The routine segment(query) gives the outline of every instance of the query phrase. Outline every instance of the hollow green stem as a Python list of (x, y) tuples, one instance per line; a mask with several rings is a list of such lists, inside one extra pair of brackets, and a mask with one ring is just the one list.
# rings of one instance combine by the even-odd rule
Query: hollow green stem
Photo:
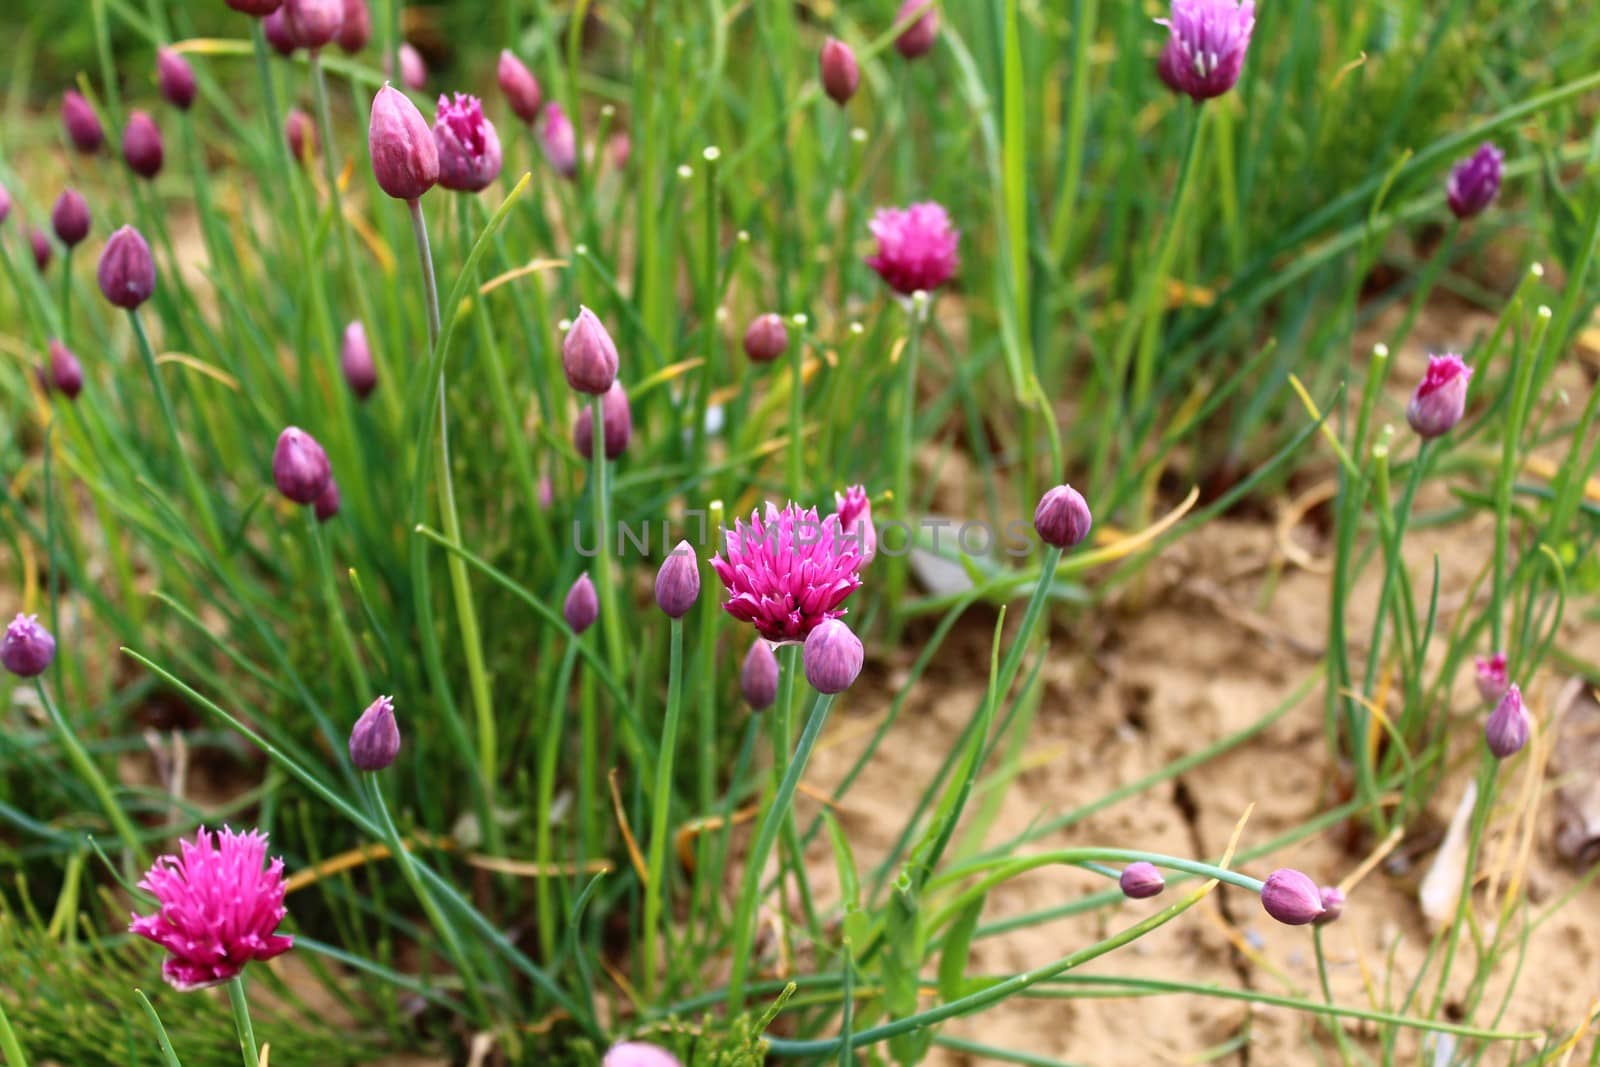
[(911, 485), (912, 461), (915, 447), (916, 383), (922, 331), (928, 307), (927, 294), (918, 293), (909, 298), (908, 337), (901, 359), (899, 388), (900, 418), (894, 456), (894, 507), (903, 524), (908, 543), (905, 550), (888, 558), (885, 601), (891, 608), (900, 605), (907, 574), (910, 543), (915, 540)]
[(188, 493), (204, 527), (209, 546), (220, 549), (223, 544), (210, 499), (183, 446), (170, 396), (159, 373), (152, 346), (137, 310), (129, 310), (128, 315), (137, 339), (139, 351), (157, 398)]
[(323, 528), (312, 508), (303, 508), (309, 536), (312, 542), (329, 614), (357, 692), (365, 696), (373, 691), (362, 660), (359, 649), (340, 600)]
[(132, 856), (142, 865), (145, 859), (145, 853), (138, 834), (122, 806), (117, 802), (106, 778), (84, 749), (72, 727), (64, 719), (41, 679), (36, 679), (37, 691), (69, 763), (94, 793), (119, 837)]
[(657, 983), (658, 933), (667, 877), (666, 858), (676, 739), (681, 717), (683, 678), (683, 623), (681, 618), (672, 618), (671, 626), (667, 703), (653, 797), (643, 917), (643, 972), (640, 976), (640, 987), (646, 999), (652, 998)]
[(226, 982), (244, 1067), (260, 1067), (260, 1060), (244, 987), (244, 979), (242, 973)]

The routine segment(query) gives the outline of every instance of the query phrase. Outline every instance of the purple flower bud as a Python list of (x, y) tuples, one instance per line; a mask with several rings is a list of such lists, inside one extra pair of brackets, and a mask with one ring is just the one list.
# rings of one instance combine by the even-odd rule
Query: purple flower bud
[(827, 95), (836, 103), (843, 107), (853, 96), (859, 87), (860, 73), (858, 63), (853, 51), (849, 46), (837, 38), (828, 37), (821, 51), (819, 61), (821, 82)]
[[(398, 50), (399, 56), (400, 80), (405, 88), (412, 91), (420, 92), (425, 88), (428, 72), (426, 63), (420, 52), (408, 42), (402, 42)], [(384, 68), (386, 74), (392, 74), (392, 63), (389, 57), (385, 57)]]
[(286, 498), (297, 504), (308, 505), (315, 503), (332, 478), (330, 461), (318, 442), (308, 434), (296, 427), (290, 426), (283, 430), (277, 441), (272, 458), (273, 481)]
[(75, 247), (88, 235), (91, 223), (89, 211), (85, 199), (74, 189), (69, 187), (63, 190), (54, 204), (51, 214), (52, 226), (58, 238), (69, 248)]
[(369, 126), (369, 148), (377, 181), (384, 192), (394, 198), (408, 201), (418, 199), (439, 180), (440, 165), (437, 147), (432, 131), (419, 111), (403, 93), (386, 84), (374, 97)]
[(399, 752), (401, 741), (391, 696), (380, 696), (363, 711), (352, 729), (348, 745), (351, 761), (360, 771), (373, 772), (381, 771), (391, 765)]
[(681, 1067), (680, 1061), (667, 1051), (651, 1044), (639, 1042), (623, 1042), (613, 1046), (605, 1053), (601, 1067)]
[(14, 675), (25, 678), (38, 676), (46, 670), (54, 658), (56, 644), (52, 635), (38, 623), (37, 616), (18, 614), (7, 627), (0, 643), (0, 663)]
[(1163, 82), (1198, 101), (1214, 98), (1228, 92), (1238, 81), (1254, 27), (1253, 0), (1172, 0), (1169, 18), (1156, 21), (1169, 29), (1169, 39), (1157, 68)]
[(1088, 537), (1092, 524), (1090, 509), (1082, 495), (1068, 485), (1059, 485), (1045, 493), (1036, 508), (1034, 525), (1042, 541), (1055, 547), (1064, 549), (1076, 546)]
[(779, 683), (779, 666), (770, 642), (758, 636), (753, 642), (742, 664), (740, 676), (741, 693), (749, 708), (759, 711), (771, 706), (775, 702)]
[(170, 48), (162, 47), (157, 54), (157, 69), (159, 88), (164, 99), (181, 110), (189, 110), (197, 94), (197, 81), (192, 67), (182, 55)]
[(10, 194), (3, 184), (0, 184), (0, 224), (3, 224), (9, 216), (11, 210), (12, 202)]
[(359, 399), (365, 400), (377, 386), (377, 372), (363, 324), (354, 320), (345, 327), (341, 351), (341, 369), (346, 382)]
[(1497, 197), (1502, 182), (1504, 154), (1492, 143), (1484, 143), (1472, 156), (1458, 163), (1452, 170), (1447, 183), (1447, 204), (1457, 219), (1467, 219), (1482, 213)]
[(130, 311), (136, 309), (151, 297), (156, 284), (156, 268), (149, 245), (138, 231), (126, 225), (113, 233), (102, 250), (97, 269), (97, 280), (103, 295), (113, 305)]
[(131, 111), (123, 133), (122, 145), (124, 158), (130, 169), (143, 178), (152, 179), (158, 175), (164, 163), (164, 147), (161, 133), (153, 119), (147, 112), (136, 109)]
[(297, 42), (288, 25), (286, 11), (281, 6), (267, 15), (262, 26), (265, 38), (274, 51), (285, 57), (291, 57), (297, 48)]
[(1272, 872), (1266, 880), (1261, 893), (1262, 906), (1272, 918), (1285, 925), (1303, 925), (1313, 922), (1324, 913), (1321, 891), (1314, 881), (1302, 872), (1293, 869), (1283, 868)]
[(915, 59), (929, 52), (935, 44), (939, 22), (936, 6), (933, 0), (905, 0), (896, 14), (895, 24), (900, 25), (917, 11), (925, 12), (902, 31), (893, 44), (896, 49), (905, 59)]
[(618, 371), (619, 359), (615, 345), (601, 321), (588, 308), (580, 306), (580, 313), (563, 340), (562, 351), (563, 370), (570, 386), (577, 391), (593, 395), (605, 394), (614, 382)]
[(317, 497), (313, 506), (316, 519), (320, 522), (327, 522), (338, 515), (341, 505), (341, 496), (336, 480), (330, 476), (323, 490)]
[(286, 29), (298, 45), (314, 52), (333, 41), (339, 34), (343, 22), (344, 6), (343, 0), (284, 0), (282, 7)]
[[(603, 435), (605, 455), (608, 460), (616, 460), (625, 452), (631, 440), (632, 426), (631, 409), (626, 392), (620, 381), (615, 381), (602, 398)], [(580, 409), (574, 424), (574, 445), (584, 459), (591, 459), (593, 452), (593, 409), (591, 403), (584, 403)]]
[(38, 272), (43, 273), (47, 270), (53, 256), (53, 250), (48, 237), (39, 227), (31, 227), (29, 231), (29, 239), (32, 253)]
[(1503, 652), (1498, 652), (1490, 657), (1475, 657), (1475, 681), (1481, 697), (1486, 705), (1495, 706), (1507, 692), (1509, 684), (1507, 655)]
[(348, 54), (356, 54), (363, 50), (371, 38), (372, 28), (370, 9), (366, 0), (343, 0), (343, 17), (337, 40), (339, 47)]
[(671, 618), (681, 618), (693, 607), (700, 593), (700, 577), (698, 561), (692, 548), (686, 540), (681, 540), (668, 556), (659, 569), (655, 586), (655, 594), (658, 607)]
[(576, 134), (572, 123), (558, 102), (550, 101), (543, 109), (543, 122), (539, 132), (541, 148), (546, 160), (559, 176), (571, 179), (577, 174), (577, 157)]
[(754, 362), (765, 363), (776, 360), (786, 351), (788, 344), (788, 333), (782, 318), (773, 312), (757, 316), (749, 325), (742, 340), (746, 355)]
[(69, 138), (80, 152), (87, 155), (95, 154), (104, 142), (104, 131), (100, 120), (87, 100), (75, 90), (69, 89), (64, 93), (61, 114), (62, 120)]
[(1346, 894), (1336, 886), (1322, 886), (1319, 892), (1323, 913), (1313, 921), (1317, 925), (1325, 925), (1338, 920), (1342, 915), (1346, 902)]
[(835, 493), (836, 513), (842, 540), (846, 543), (853, 543), (860, 557), (860, 567), (864, 568), (875, 558), (877, 542), (875, 526), (873, 522), (870, 498), (862, 484), (849, 487), (844, 494)]
[(483, 190), (497, 178), (502, 168), (502, 149), (495, 127), (485, 116), (478, 98), (457, 92), (453, 98), (439, 97), (433, 131), (439, 162), (439, 184), (447, 189), (474, 193)]
[(81, 364), (73, 353), (60, 340), (52, 339), (49, 344), (49, 380), (52, 387), (66, 395), (70, 399), (76, 399), (81, 391), (83, 383), (83, 374)]
[(1119, 885), (1124, 895), (1131, 899), (1144, 899), (1156, 896), (1164, 890), (1165, 882), (1160, 872), (1153, 864), (1143, 861), (1138, 861), (1131, 864), (1122, 871), (1119, 877)]
[(226, 0), (227, 5), (234, 10), (256, 17), (268, 16), (278, 10), (283, 0)]
[(845, 623), (836, 618), (829, 618), (818, 624), (805, 639), (802, 656), (804, 672), (808, 682), (820, 693), (837, 694), (849, 688), (860, 674), (864, 660), (864, 650), (861, 642)]
[(1504, 760), (1515, 754), (1523, 748), (1529, 738), (1531, 726), (1530, 718), (1525, 708), (1519, 686), (1513, 683), (1508, 688), (1487, 721), (1485, 732), (1486, 741), (1491, 752), (1497, 759)]
[(292, 157), (299, 163), (305, 163), (318, 151), (318, 137), (317, 130), (308, 114), (298, 108), (291, 108), (285, 118), (285, 135)]
[(1406, 416), (1409, 425), (1421, 437), (1431, 439), (1445, 434), (1459, 422), (1464, 413), (1469, 383), (1473, 372), (1457, 354), (1447, 354), (1440, 356), (1430, 355), (1427, 369), (1408, 404)]
[(576, 633), (580, 634), (587, 630), (596, 620), (600, 611), (595, 587), (586, 571), (576, 579), (570, 588), (563, 605), (563, 616), (568, 626)]
[(512, 110), (523, 122), (531, 125), (536, 119), (543, 102), (541, 89), (535, 77), (516, 55), (508, 49), (500, 53), (497, 68), (497, 79), (501, 90)]

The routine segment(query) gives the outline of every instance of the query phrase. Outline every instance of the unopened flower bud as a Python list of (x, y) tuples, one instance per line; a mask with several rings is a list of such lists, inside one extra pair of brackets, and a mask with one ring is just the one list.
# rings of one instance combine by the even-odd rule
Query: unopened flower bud
[(348, 745), (351, 761), (360, 771), (371, 772), (381, 771), (392, 764), (399, 752), (401, 741), (391, 696), (380, 696), (363, 711), (352, 729)]
[(320, 522), (327, 522), (338, 515), (341, 505), (341, 496), (336, 480), (330, 476), (323, 490), (317, 497), (313, 506), (316, 519)]
[(576, 134), (573, 124), (558, 102), (551, 101), (543, 107), (543, 121), (539, 130), (541, 149), (547, 161), (555, 172), (563, 178), (573, 178), (577, 172), (577, 153)]
[(299, 428), (291, 426), (284, 429), (277, 440), (272, 460), (273, 478), (278, 489), (292, 502), (303, 505), (315, 503), (332, 478), (330, 462), (324, 450), (316, 440)]
[(85, 239), (90, 230), (91, 222), (89, 210), (83, 196), (71, 187), (63, 190), (53, 206), (51, 214), (52, 227), (59, 240), (69, 248), (73, 248)]
[(1119, 875), (1119, 885), (1124, 895), (1131, 899), (1146, 899), (1160, 894), (1165, 889), (1165, 881), (1159, 870), (1151, 862), (1137, 861), (1127, 866)]
[(1491, 752), (1497, 759), (1504, 760), (1519, 752), (1525, 745), (1530, 735), (1531, 722), (1523, 701), (1519, 686), (1513, 683), (1507, 689), (1487, 721), (1485, 731), (1485, 738)]
[(894, 43), (896, 49), (905, 59), (915, 59), (929, 52), (935, 44), (939, 22), (938, 14), (933, 0), (905, 0), (897, 12), (895, 23), (899, 25), (916, 12), (922, 11), (921, 16), (911, 23), (899, 34)]
[(262, 24), (264, 36), (270, 47), (281, 56), (291, 57), (297, 48), (297, 41), (288, 25), (286, 11), (281, 6), (267, 15)]
[(757, 316), (749, 325), (742, 340), (746, 355), (754, 362), (763, 363), (771, 362), (782, 356), (788, 346), (788, 331), (781, 317), (775, 313), (768, 313)]
[(1498, 703), (1506, 693), (1510, 684), (1508, 673), (1508, 662), (1505, 652), (1498, 652), (1490, 657), (1475, 657), (1475, 680), (1478, 691), (1485, 704), (1492, 707)]
[(563, 604), (563, 616), (568, 626), (576, 633), (580, 634), (587, 630), (596, 621), (599, 611), (598, 599), (594, 585), (587, 572), (578, 577), (570, 588)]
[(841, 539), (847, 544), (853, 544), (861, 560), (860, 567), (866, 567), (876, 556), (877, 536), (872, 516), (871, 501), (863, 485), (849, 486), (844, 494), (835, 493), (836, 515), (839, 525)]
[(102, 250), (97, 271), (98, 284), (105, 298), (115, 306), (128, 310), (136, 309), (152, 296), (156, 282), (155, 264), (149, 245), (136, 229), (125, 225), (113, 233)]
[(343, 0), (343, 17), (336, 41), (340, 49), (349, 54), (356, 54), (363, 50), (371, 38), (372, 28), (370, 9), (366, 0)]
[(49, 631), (39, 624), (36, 615), (18, 614), (7, 627), (0, 643), (0, 665), (13, 674), (25, 678), (36, 677), (47, 669), (54, 658), (56, 643)]
[(285, 116), (285, 136), (293, 159), (300, 163), (304, 164), (318, 151), (318, 133), (309, 115), (299, 108), (291, 108)]
[(194, 72), (188, 61), (179, 53), (170, 48), (163, 47), (157, 52), (157, 69), (159, 89), (164, 99), (181, 110), (189, 110), (197, 94), (197, 84)]
[(282, 0), (226, 0), (227, 5), (234, 10), (256, 17), (268, 16), (280, 9)]
[(742, 664), (740, 675), (741, 695), (751, 710), (763, 710), (775, 703), (779, 681), (779, 665), (770, 643), (758, 636), (753, 642)]
[(342, 25), (344, 10), (344, 0), (284, 0), (282, 10), (287, 30), (298, 45), (314, 52), (332, 42), (338, 35)]
[(1407, 422), (1419, 436), (1430, 439), (1442, 436), (1456, 425), (1464, 415), (1469, 383), (1473, 372), (1457, 354), (1447, 354), (1439, 356), (1430, 355), (1426, 372), (1409, 401), (1406, 411)]
[(655, 594), (658, 607), (671, 618), (681, 618), (693, 607), (700, 593), (700, 577), (698, 561), (692, 548), (686, 540), (681, 540), (661, 565), (656, 579)]
[[(631, 440), (632, 428), (631, 407), (625, 390), (619, 380), (614, 382), (602, 397), (603, 443), (606, 459), (616, 460), (624, 454)], [(585, 402), (579, 410), (574, 423), (574, 446), (584, 459), (591, 459), (593, 454), (593, 404)]]
[(158, 175), (164, 163), (164, 147), (161, 133), (153, 118), (146, 112), (135, 109), (130, 114), (123, 132), (122, 147), (125, 161), (133, 172), (143, 178), (152, 179)]
[(835, 617), (820, 622), (805, 639), (802, 656), (804, 671), (807, 680), (819, 693), (836, 694), (847, 690), (860, 674), (864, 660), (864, 649), (860, 640), (845, 623)]
[(1034, 525), (1042, 541), (1049, 545), (1064, 549), (1076, 546), (1088, 537), (1092, 524), (1090, 509), (1082, 495), (1071, 486), (1062, 484), (1049, 490), (1041, 499), (1036, 509)]
[(0, 185), (0, 224), (3, 224), (10, 215), (12, 204), (12, 200), (9, 192), (2, 183)]
[(75, 355), (60, 340), (52, 339), (49, 344), (49, 381), (51, 386), (71, 399), (76, 399), (81, 391), (83, 383), (83, 374), (81, 364)]
[(497, 79), (501, 90), (513, 112), (525, 123), (532, 124), (537, 117), (543, 102), (542, 91), (534, 75), (516, 55), (508, 49), (500, 53), (497, 68)]
[(418, 199), (438, 182), (440, 167), (437, 146), (431, 129), (419, 111), (403, 93), (386, 84), (374, 97), (369, 126), (369, 148), (377, 181), (384, 192), (394, 198), (408, 201)]
[(1320, 898), (1323, 909), (1323, 913), (1313, 921), (1317, 925), (1325, 925), (1338, 920), (1342, 914), (1346, 903), (1346, 894), (1336, 886), (1323, 886), (1320, 890)]
[(656, 1045), (640, 1042), (622, 1042), (613, 1046), (605, 1053), (601, 1067), (681, 1067), (680, 1061), (670, 1053)]
[(829, 37), (822, 48), (819, 61), (821, 82), (827, 95), (836, 103), (842, 106), (848, 102), (858, 89), (860, 77), (859, 65), (852, 49), (840, 39)]
[(79, 92), (69, 89), (64, 93), (61, 113), (63, 124), (70, 139), (79, 152), (88, 155), (96, 153), (104, 142), (104, 129), (93, 108)]
[(1485, 143), (1470, 157), (1457, 164), (1452, 170), (1447, 183), (1447, 203), (1452, 213), (1459, 219), (1468, 219), (1481, 213), (1494, 201), (1500, 190), (1503, 173), (1504, 153), (1491, 143)]
[[(408, 90), (420, 92), (425, 88), (428, 74), (426, 62), (419, 51), (408, 42), (402, 42), (399, 47), (399, 74), (402, 85)], [(393, 77), (392, 63), (390, 58), (386, 56), (383, 65), (384, 73)]]
[(1266, 880), (1260, 895), (1263, 907), (1272, 918), (1285, 925), (1303, 925), (1313, 922), (1324, 913), (1321, 891), (1315, 882), (1302, 872), (1292, 869), (1284, 868), (1274, 871)]
[(341, 371), (348, 385), (358, 398), (364, 400), (372, 393), (377, 384), (377, 372), (363, 323), (354, 320), (345, 327), (341, 349)]
[(574, 390), (591, 395), (604, 395), (616, 379), (619, 359), (615, 345), (601, 321), (587, 307), (580, 307), (579, 315), (567, 333), (562, 346), (562, 366), (569, 384)]
[(47, 270), (53, 257), (53, 250), (48, 237), (42, 230), (35, 226), (29, 228), (29, 240), (32, 254), (37, 270), (42, 274)]

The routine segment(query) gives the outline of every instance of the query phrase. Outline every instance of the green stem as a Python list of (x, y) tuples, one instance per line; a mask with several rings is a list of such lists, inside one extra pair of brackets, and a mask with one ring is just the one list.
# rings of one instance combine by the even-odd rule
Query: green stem
[(329, 612), (357, 692), (364, 697), (372, 692), (369, 678), (362, 662), (358, 646), (341, 603), (322, 526), (312, 508), (304, 508), (305, 519), (313, 546)]
[(64, 344), (70, 344), (70, 309), (72, 285), (72, 275), (71, 270), (74, 248), (70, 245), (66, 248), (63, 258), (61, 289), (61, 304), (62, 340)]
[(68, 724), (51, 698), (41, 678), (35, 680), (39, 696), (69, 762), (94, 793), (112, 825), (128, 850), (143, 865), (145, 854), (137, 832), (124, 810), (117, 802), (105, 777), (84, 749), (72, 727)]
[(591, 397), (592, 424), (594, 437), (591, 450), (591, 488), (597, 534), (597, 551), (594, 569), (600, 606), (600, 620), (607, 656), (606, 663), (613, 673), (621, 673), (624, 656), (615, 586), (609, 550), (610, 540), (610, 489), (607, 476), (608, 470), (603, 442), (604, 413), (602, 396)]
[(14, 1064), (18, 1067), (28, 1067), (28, 1060), (4, 1010), (3, 1004), (0, 1004), (0, 1054), (3, 1052), (6, 1064)]
[(718, 206), (719, 200), (718, 179), (720, 152), (715, 146), (709, 146), (701, 153), (705, 164), (705, 219), (703, 276), (701, 282), (701, 312), (705, 363), (701, 371), (695, 411), (695, 423), (692, 436), (694, 469), (704, 469), (709, 399), (717, 383), (718, 325), (717, 316), (718, 294)]
[(652, 999), (657, 982), (658, 932), (667, 875), (666, 858), (675, 747), (681, 716), (683, 677), (683, 623), (681, 618), (673, 618), (669, 626), (671, 631), (667, 703), (653, 797), (643, 917), (643, 965), (640, 986), (646, 1000)]
[(895, 510), (904, 524), (907, 541), (903, 551), (888, 557), (885, 600), (892, 612), (900, 605), (907, 574), (909, 552), (915, 540), (911, 483), (912, 461), (915, 445), (916, 383), (922, 331), (929, 297), (921, 293), (911, 295), (909, 309), (909, 332), (901, 363), (899, 388), (900, 418), (898, 438), (894, 452), (894, 481), (893, 486)]
[(202, 522), (210, 545), (220, 550), (223, 543), (210, 500), (198, 475), (183, 447), (170, 396), (159, 373), (152, 347), (137, 310), (129, 310), (128, 315), (137, 339), (139, 351), (154, 390), (176, 454), (185, 483), (193, 504)]
[(244, 979), (242, 973), (226, 982), (244, 1067), (260, 1067), (260, 1058), (254, 1034), (244, 987)]

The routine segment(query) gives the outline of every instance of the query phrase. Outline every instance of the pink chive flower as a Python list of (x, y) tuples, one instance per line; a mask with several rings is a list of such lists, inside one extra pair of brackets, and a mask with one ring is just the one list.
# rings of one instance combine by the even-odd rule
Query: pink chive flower
[(1198, 101), (1214, 98), (1231, 90), (1238, 81), (1254, 27), (1254, 3), (1250, 0), (1172, 0), (1169, 18), (1156, 21), (1168, 28), (1170, 34), (1164, 55), (1158, 67), (1164, 81)]
[(457, 92), (453, 98), (441, 95), (438, 100), (433, 131), (439, 159), (439, 184), (447, 189), (466, 192), (481, 192), (498, 177), (502, 166), (502, 148), (495, 127), (485, 116), (478, 98)]
[(1503, 652), (1498, 652), (1489, 657), (1475, 657), (1475, 680), (1479, 693), (1485, 704), (1492, 706), (1497, 704), (1505, 694), (1510, 685), (1507, 655)]
[(1469, 383), (1473, 372), (1457, 354), (1447, 354), (1439, 356), (1430, 355), (1426, 371), (1407, 406), (1406, 417), (1409, 425), (1421, 437), (1430, 439), (1442, 436), (1455, 426), (1464, 415)]
[(876, 531), (872, 518), (871, 501), (864, 487), (859, 484), (848, 488), (844, 493), (835, 495), (837, 509), (836, 516), (841, 530), (845, 539), (854, 541), (861, 556), (861, 566), (865, 567), (875, 558), (877, 543)]
[(180, 856), (159, 856), (138, 886), (158, 899), (159, 908), (154, 914), (133, 916), (128, 930), (165, 948), (169, 954), (162, 967), (163, 976), (176, 990), (189, 991), (219, 984), (238, 976), (249, 961), (271, 959), (292, 948), (292, 937), (274, 932), (286, 915), (282, 859), (275, 859), (264, 867), (268, 837), (259, 831), (239, 833), (225, 827), (219, 834), (200, 828), (193, 841), (180, 841)]
[(948, 213), (939, 203), (929, 201), (913, 204), (904, 209), (881, 209), (874, 215), (869, 227), (878, 244), (876, 253), (865, 261), (896, 292), (906, 295), (919, 291), (930, 292), (950, 280), (959, 264), (958, 249), (960, 233), (952, 227)]
[(843, 533), (836, 517), (821, 520), (816, 509), (802, 509), (792, 502), (780, 510), (769, 502), (764, 515), (753, 513), (748, 524), (741, 521), (725, 537), (725, 550), (710, 562), (729, 594), (723, 608), (733, 617), (753, 624), (762, 637), (779, 644), (803, 641), (821, 622), (846, 614), (841, 605), (861, 584), (858, 572), (863, 564), (860, 543)]
[(539, 132), (541, 147), (547, 161), (559, 176), (570, 179), (575, 176), (577, 169), (577, 157), (576, 134), (572, 123), (558, 102), (550, 101), (543, 108), (543, 122)]
[(1458, 219), (1468, 219), (1481, 213), (1494, 201), (1500, 190), (1503, 174), (1504, 153), (1491, 143), (1484, 143), (1472, 156), (1458, 163), (1451, 171), (1446, 187), (1448, 207)]

